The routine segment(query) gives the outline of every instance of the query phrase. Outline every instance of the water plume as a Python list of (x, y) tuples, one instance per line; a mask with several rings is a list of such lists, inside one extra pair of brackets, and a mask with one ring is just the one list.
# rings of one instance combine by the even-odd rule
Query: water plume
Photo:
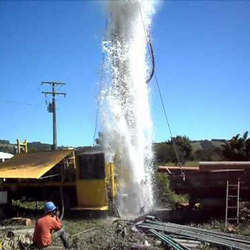
[(151, 0), (110, 0), (107, 7), (108, 11), (108, 20), (106, 37), (103, 42), (103, 50), (105, 55), (104, 66), (105, 77), (103, 81), (103, 87), (100, 94), (100, 107), (103, 121), (104, 147), (108, 160), (114, 161), (118, 185), (118, 191), (117, 204), (120, 214), (126, 216), (130, 215), (137, 216), (152, 209), (153, 205), (152, 178), (152, 161), (153, 157), (152, 148), (152, 124), (149, 103), (149, 91), (146, 82), (148, 74), (147, 52), (148, 34), (154, 9), (155, 1)]

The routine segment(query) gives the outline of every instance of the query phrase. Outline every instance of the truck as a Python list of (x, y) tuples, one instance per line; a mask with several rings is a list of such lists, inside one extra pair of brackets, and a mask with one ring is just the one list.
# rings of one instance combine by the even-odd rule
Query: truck
[(20, 153), (0, 165), (0, 204), (11, 204), (12, 200), (31, 201), (53, 201), (58, 204), (63, 204), (65, 209), (86, 210), (94, 210), (105, 211), (113, 209), (114, 202), (116, 195), (116, 188), (114, 172), (114, 165), (111, 163), (105, 163), (105, 155), (103, 151), (78, 153), (71, 149), (66, 150), (61, 150), (42, 152)]

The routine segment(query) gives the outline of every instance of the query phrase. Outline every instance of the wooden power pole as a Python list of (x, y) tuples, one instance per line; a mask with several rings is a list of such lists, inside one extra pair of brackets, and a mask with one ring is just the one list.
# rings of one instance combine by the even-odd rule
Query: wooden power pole
[(47, 84), (51, 86), (52, 90), (53, 91), (42, 91), (43, 94), (48, 95), (52, 95), (52, 102), (49, 103), (48, 108), (48, 112), (52, 113), (53, 115), (53, 150), (56, 150), (57, 148), (57, 131), (56, 114), (56, 95), (63, 95), (65, 98), (66, 94), (67, 93), (57, 92), (56, 91), (56, 87), (59, 85), (64, 85), (67, 83), (58, 82), (54, 82), (50, 81), (52, 82), (43, 82), (41, 83), (42, 85)]

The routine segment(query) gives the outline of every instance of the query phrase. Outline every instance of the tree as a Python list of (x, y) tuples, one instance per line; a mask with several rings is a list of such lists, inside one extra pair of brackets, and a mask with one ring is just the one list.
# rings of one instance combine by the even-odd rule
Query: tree
[(215, 148), (207, 149), (200, 149), (196, 150), (193, 154), (194, 160), (199, 161), (218, 161), (225, 160), (225, 158), (220, 147), (213, 147)]
[[(171, 143), (173, 146), (176, 146), (176, 150), (179, 157), (179, 161), (183, 164), (189, 159), (191, 158), (192, 148), (191, 143), (188, 137), (184, 136), (176, 136), (171, 139)], [(175, 145), (174, 144), (175, 142)]]
[[(159, 162), (163, 163), (172, 162), (178, 163), (178, 160), (183, 164), (184, 164), (186, 160), (191, 159), (192, 148), (191, 143), (188, 137), (184, 136), (176, 136), (178, 137), (173, 137), (172, 139), (165, 142), (154, 144), (154, 149), (156, 161)], [(178, 153), (179, 159), (178, 158), (177, 160), (176, 152)]]
[(246, 131), (241, 138), (239, 133), (237, 135), (232, 137), (229, 141), (224, 143), (222, 146), (222, 152), (226, 159), (233, 161), (245, 161), (250, 160), (250, 138), (248, 138), (248, 131)]
[(156, 161), (159, 163), (175, 162), (176, 161), (176, 157), (172, 146), (168, 141), (166, 142), (158, 143), (154, 144), (153, 149), (154, 149), (155, 157)]

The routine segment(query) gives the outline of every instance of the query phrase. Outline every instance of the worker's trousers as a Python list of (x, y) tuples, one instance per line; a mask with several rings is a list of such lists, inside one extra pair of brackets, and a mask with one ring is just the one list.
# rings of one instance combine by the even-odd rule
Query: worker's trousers
[(63, 228), (57, 231), (53, 234), (53, 237), (57, 238), (60, 237), (60, 240), (61, 238), (63, 244), (65, 248), (66, 249), (68, 250), (69, 248), (68, 235), (69, 234), (65, 232)]

